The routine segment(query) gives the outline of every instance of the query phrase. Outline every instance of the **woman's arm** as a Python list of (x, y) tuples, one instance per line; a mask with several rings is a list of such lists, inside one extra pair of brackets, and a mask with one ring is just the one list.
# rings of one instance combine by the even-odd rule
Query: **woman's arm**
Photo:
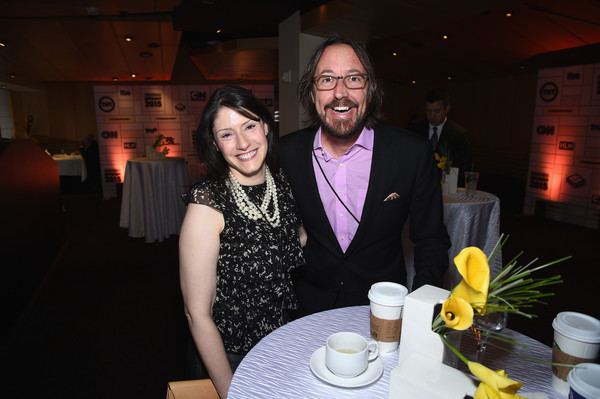
[(197, 348), (212, 380), (221, 398), (226, 398), (228, 389), (232, 378), (232, 374), (220, 334), (213, 321), (211, 312), (216, 290), (216, 267), (219, 254), (220, 234), (224, 227), (223, 215), (211, 207), (190, 203), (188, 207), (181, 230), (179, 243), (180, 269), (180, 283), (184, 301), (185, 311), (189, 326)]

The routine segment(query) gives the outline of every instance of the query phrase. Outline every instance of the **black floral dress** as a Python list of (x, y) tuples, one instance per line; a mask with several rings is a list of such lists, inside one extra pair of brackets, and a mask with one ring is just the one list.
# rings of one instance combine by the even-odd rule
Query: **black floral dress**
[[(244, 216), (239, 210), (225, 181), (205, 180), (196, 183), (184, 197), (184, 202), (207, 205), (222, 213), (225, 221), (224, 228), (220, 236), (220, 246), (217, 268), (216, 297), (212, 308), (214, 321), (221, 335), (226, 352), (244, 355), (262, 338), (289, 320), (289, 311), (298, 308), (291, 280), (291, 271), (305, 262), (299, 242), (298, 228), (301, 224), (289, 184), (281, 170), (274, 178), (277, 189), (277, 196), (280, 212), (280, 225), (274, 229), (264, 218), (254, 221)], [(254, 203), (260, 205), (266, 190), (266, 183), (254, 186), (241, 186)]]

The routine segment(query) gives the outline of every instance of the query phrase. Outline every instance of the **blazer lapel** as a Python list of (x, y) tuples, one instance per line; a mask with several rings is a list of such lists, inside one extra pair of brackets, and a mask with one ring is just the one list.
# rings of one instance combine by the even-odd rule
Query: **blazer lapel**
[(384, 136), (375, 133), (370, 175), (369, 178), (369, 184), (361, 217), (359, 226), (345, 254), (350, 254), (358, 245), (366, 233), (366, 229), (369, 224), (370, 219), (374, 216), (382, 204), (385, 196), (390, 193), (385, 193), (385, 188), (389, 186), (387, 177), (391, 175), (385, 171), (389, 165), (389, 160), (393, 158), (393, 154), (388, 153), (389, 146), (384, 142)]

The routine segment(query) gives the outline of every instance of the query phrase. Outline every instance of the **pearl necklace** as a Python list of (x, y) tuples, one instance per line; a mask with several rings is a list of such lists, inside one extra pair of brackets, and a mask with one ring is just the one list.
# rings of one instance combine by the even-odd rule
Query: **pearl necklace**
[[(266, 191), (262, 201), (260, 207), (253, 203), (247, 195), (237, 180), (230, 171), (229, 176), (226, 182), (232, 193), (237, 207), (243, 215), (252, 220), (257, 220), (264, 217), (271, 226), (276, 227), (280, 226), (280, 215), (277, 197), (277, 189), (273, 178), (267, 165), (266, 167)], [(271, 202), (272, 204), (273, 213), (270, 216), (268, 209)]]

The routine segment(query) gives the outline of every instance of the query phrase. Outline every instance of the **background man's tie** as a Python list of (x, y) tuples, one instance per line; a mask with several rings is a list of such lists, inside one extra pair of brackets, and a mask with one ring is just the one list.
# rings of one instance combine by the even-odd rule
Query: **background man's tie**
[(432, 129), (433, 129), (433, 133), (430, 139), (430, 142), (434, 151), (436, 150), (438, 141), (437, 128), (437, 126), (433, 126)]

